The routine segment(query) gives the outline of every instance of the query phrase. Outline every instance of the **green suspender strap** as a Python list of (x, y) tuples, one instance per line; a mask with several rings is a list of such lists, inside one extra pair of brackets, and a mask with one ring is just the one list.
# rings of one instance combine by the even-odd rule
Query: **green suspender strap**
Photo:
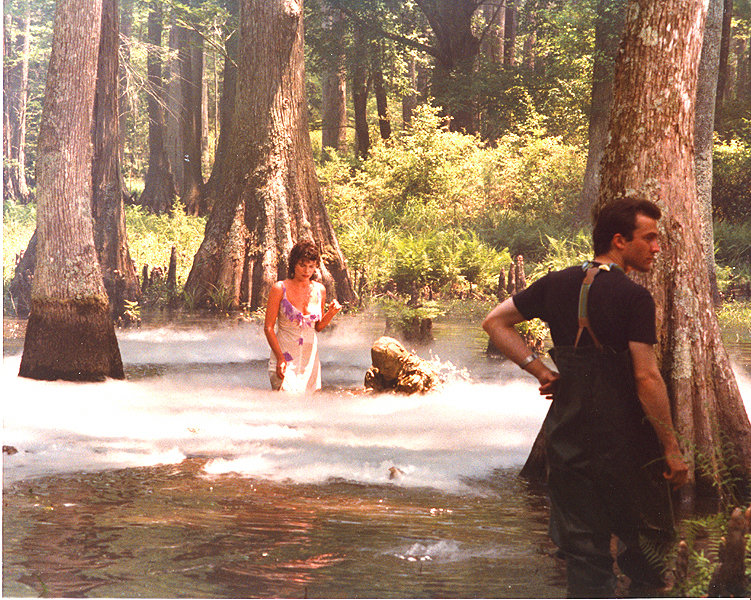
[(578, 309), (578, 319), (579, 327), (575, 341), (574, 347), (577, 347), (584, 329), (588, 331), (591, 338), (595, 346), (598, 350), (602, 351), (603, 347), (592, 330), (588, 316), (588, 295), (590, 287), (593, 282), (595, 277), (605, 265), (599, 266), (591, 266), (591, 263), (585, 263), (583, 267), (587, 270), (582, 284), (580, 290)]

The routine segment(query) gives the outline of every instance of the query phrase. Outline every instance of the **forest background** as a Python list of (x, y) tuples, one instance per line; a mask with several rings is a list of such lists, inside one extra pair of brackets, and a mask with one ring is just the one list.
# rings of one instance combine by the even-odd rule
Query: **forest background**
[[(538, 0), (452, 4), (474, 6), (468, 15), (446, 12), (438, 24), (422, 2), (308, 0), (305, 4), (306, 82), (312, 143), (327, 209), (361, 303), (375, 297), (396, 318), (433, 317), (447, 309), (434, 301), (474, 297), (481, 312), (496, 297), (553, 269), (590, 257), (588, 210), (595, 200), (587, 185), (597, 167), (591, 165), (598, 118), (601, 122), (626, 2), (618, 0)], [(232, 0), (182, 3), (170, 1), (124, 0), (120, 6), (119, 75), (121, 152), (128, 245), (137, 270), (158, 267), (165, 276), (144, 289), (140, 305), (164, 307), (180, 298), (190, 309), (195, 299), (181, 292), (202, 239), (210, 206), (197, 200), (196, 188), (209, 186), (220, 145), (222, 111), (236, 66), (237, 5)], [(717, 62), (711, 197), (718, 291), (726, 298), (748, 298), (751, 279), (751, 2), (721, 0), (723, 25)], [(4, 6), (4, 121), (3, 288), (6, 315), (19, 309), (10, 291), (17, 264), (35, 229), (34, 180), (38, 130), (51, 42), (54, 1), (10, 0)], [(457, 51), (451, 71), (435, 31), (457, 31), (467, 26), (479, 44)], [(166, 173), (154, 168), (149, 127), (158, 106), (162, 112)], [(734, 303), (722, 311), (723, 319), (749, 323), (747, 303)], [(223, 289), (215, 289), (206, 303), (224, 312), (232, 305)], [(144, 193), (150, 170), (164, 180), (161, 193)], [(173, 245), (176, 250), (175, 285), (168, 290), (166, 277)], [(389, 299), (401, 295), (412, 297), (411, 307)], [(192, 114), (191, 129), (184, 127), (186, 114)], [(189, 166), (200, 163), (200, 176)]]

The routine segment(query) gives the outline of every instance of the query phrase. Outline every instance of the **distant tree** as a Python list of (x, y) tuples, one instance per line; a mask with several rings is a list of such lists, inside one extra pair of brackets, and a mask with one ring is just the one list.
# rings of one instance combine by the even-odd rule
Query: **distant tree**
[(503, 62), (505, 66), (510, 67), (516, 65), (516, 57), (515, 52), (516, 40), (518, 29), (518, 12), (516, 4), (519, 0), (506, 0), (504, 23), (504, 49)]
[(58, 3), (55, 14), (54, 35), (40, 129), (37, 165), (37, 224), (38, 246), (29, 317), (19, 375), (38, 379), (99, 380), (105, 377), (123, 378), (122, 364), (95, 247), (91, 213), (92, 191), (92, 158), (91, 135), (102, 10), (100, 0), (68, 0)]
[(165, 144), (166, 128), (163, 105), (165, 97), (162, 78), (162, 47), (163, 13), (161, 3), (152, 3), (150, 7), (147, 20), (148, 35), (147, 68), (149, 89), (148, 102), (149, 126), (149, 158), (144, 189), (139, 203), (158, 215), (170, 211), (177, 191)]
[(494, 2), (488, 2), (482, 5), (483, 17), (487, 27), (487, 32), (481, 47), (481, 51), (486, 58), (492, 63), (503, 63), (504, 53), (505, 18), (506, 14), (505, 5), (505, 0), (497, 0)]
[(234, 112), (237, 76), (238, 42), (237, 24), (239, 7), (238, 0), (225, 0), (225, 7), (228, 17), (224, 25), (224, 62), (221, 97), (219, 104), (219, 127), (218, 140), (211, 174), (203, 189), (204, 196), (208, 199), (206, 205), (213, 206), (214, 200), (220, 192), (218, 185), (220, 174), (225, 171), (232, 118)]
[(4, 96), (3, 163), (4, 198), (11, 198), (24, 203), (30, 199), (30, 193), (26, 178), (26, 118), (29, 78), (29, 56), (31, 11), (30, 0), (24, 0), (16, 6), (9, 4), (5, 5), (3, 51), (4, 65), (3, 92)]
[[(728, 71), (730, 47), (732, 36), (733, 0), (723, 0), (723, 6), (722, 27), (718, 74), (716, 101), (716, 116), (720, 117), (723, 112), (723, 105), (728, 94)], [(719, 129), (717, 122), (715, 128)]]
[(612, 95), (614, 64), (622, 34), (625, 15), (626, 0), (598, 0), (596, 11), (593, 65), (589, 117), (587, 165), (582, 186), (582, 193), (578, 211), (580, 220), (586, 219), (595, 203), (599, 192), (600, 182), (600, 165), (607, 141)]
[(727, 476), (725, 466), (747, 483), (751, 480), (751, 428), (722, 339), (713, 304), (701, 233), (702, 218), (694, 173), (694, 116), (697, 78), (707, 0), (630, 0), (627, 9), (623, 46), (616, 63), (609, 141), (602, 164), (602, 179), (598, 207), (614, 198), (637, 192), (659, 203), (664, 213), (660, 222), (662, 251), (651, 274), (645, 278), (657, 305), (658, 354), (671, 399), (673, 415), (682, 449), (692, 468), (691, 478), (701, 493)]
[(347, 302), (355, 299), (350, 277), (328, 216), (316, 176), (308, 127), (307, 105), (304, 82), (303, 3), (292, 0), (241, 0), (238, 75), (226, 170), (221, 174), (218, 185), (222, 193), (216, 200), (207, 223), (205, 238), (195, 257), (185, 288), (199, 303), (206, 303), (217, 292), (234, 308), (246, 303), (252, 310), (262, 306), (272, 284), (285, 275), (288, 251), (296, 240), (313, 239), (321, 246), (323, 280), (331, 296)]
[(355, 24), (354, 29), (355, 51), (352, 61), (353, 65), (351, 70), (353, 107), (355, 132), (356, 155), (362, 159), (367, 158), (370, 148), (370, 137), (367, 119), (367, 100), (370, 86), (370, 82), (367, 50), (368, 46), (362, 26)]
[(330, 6), (327, 1), (321, 1), (322, 17), (322, 28), (330, 44), (330, 52), (321, 77), (321, 85), (322, 105), (321, 109), (322, 125), (322, 147), (330, 147), (341, 153), (346, 149), (347, 141), (346, 77), (344, 37), (345, 31), (345, 23), (341, 11)]

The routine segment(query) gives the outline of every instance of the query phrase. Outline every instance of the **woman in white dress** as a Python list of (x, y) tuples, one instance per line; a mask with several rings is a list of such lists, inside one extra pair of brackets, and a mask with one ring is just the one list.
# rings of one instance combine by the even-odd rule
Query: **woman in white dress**
[(320, 255), (315, 245), (310, 240), (296, 243), (290, 253), (288, 264), (288, 278), (273, 285), (270, 291), (266, 310), (264, 331), (270, 347), (269, 375), (272, 389), (299, 393), (316, 391), (321, 388), (320, 365), (316, 333), (326, 327), (342, 307), (336, 299), (332, 300), (325, 312), (326, 294), (324, 286), (315, 280), (317, 269), (320, 265)]

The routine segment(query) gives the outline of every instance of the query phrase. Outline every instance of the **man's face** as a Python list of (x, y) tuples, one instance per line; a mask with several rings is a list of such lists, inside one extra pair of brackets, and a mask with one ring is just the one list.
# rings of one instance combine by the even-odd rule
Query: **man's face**
[(651, 269), (656, 255), (660, 250), (658, 238), (657, 220), (642, 214), (637, 213), (635, 223), (636, 226), (631, 241), (623, 239), (623, 259), (627, 271), (632, 269), (642, 272), (647, 272)]

